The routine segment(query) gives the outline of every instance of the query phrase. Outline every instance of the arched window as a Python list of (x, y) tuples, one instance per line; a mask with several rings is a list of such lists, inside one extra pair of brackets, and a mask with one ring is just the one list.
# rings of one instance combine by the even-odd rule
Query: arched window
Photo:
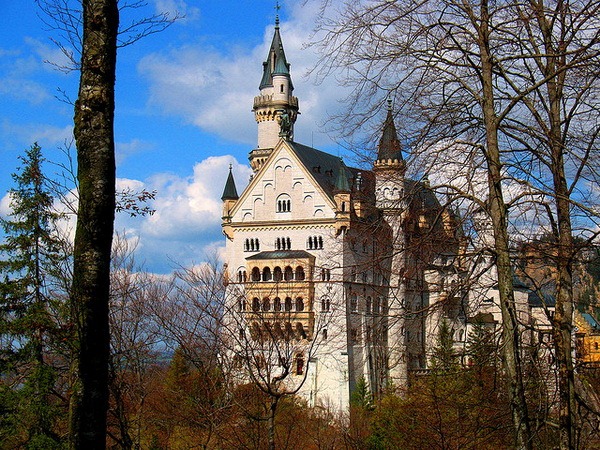
[(293, 270), (290, 266), (286, 266), (288, 267), (285, 267), (284, 276), (285, 281), (292, 281), (293, 279)]
[(305, 279), (305, 274), (304, 270), (302, 266), (298, 266), (296, 269), (295, 276), (295, 280), (301, 281)]
[(307, 336), (302, 323), (301, 322), (297, 322), (296, 325), (296, 337), (299, 339), (306, 339), (306, 335)]
[(288, 312), (292, 310), (292, 300), (290, 297), (286, 297), (285, 302), (285, 303), (284, 307), (286, 312)]
[(367, 296), (366, 301), (366, 312), (367, 314), (371, 314), (372, 310), (372, 300), (371, 296)]
[(256, 312), (260, 310), (260, 302), (258, 298), (256, 297), (254, 297), (252, 301), (252, 309), (255, 313)]
[(311, 235), (308, 239), (307, 244), (307, 249), (312, 250), (313, 246), (313, 239)]
[(290, 212), (291, 210), (291, 200), (288, 194), (282, 194), (278, 197), (277, 202), (277, 212), (281, 213), (282, 212)]
[(328, 336), (328, 334), (327, 329), (323, 329), (322, 332), (322, 338), (323, 340), (327, 340)]
[(301, 296), (296, 299), (296, 311), (304, 311), (304, 302)]
[(323, 239), (320, 235), (318, 238), (318, 247), (319, 249), (323, 249)]
[(254, 245), (255, 251), (259, 251), (260, 249), (259, 240), (260, 239), (256, 238), (254, 240)]
[(281, 281), (283, 278), (283, 274), (281, 268), (278, 266), (274, 268), (273, 277), (275, 282)]
[(286, 238), (287, 248), (285, 249), (290, 250), (291, 250), (291, 239), (288, 237)]
[(239, 311), (245, 311), (246, 309), (246, 300), (244, 297), (240, 297), (238, 304), (238, 307)]
[(350, 299), (350, 311), (353, 312), (357, 312), (358, 308), (358, 300), (357, 295), (356, 293), (352, 293)]
[(277, 296), (274, 300), (273, 306), (273, 310), (277, 312), (277, 311), (281, 311), (281, 299), (278, 297)]
[(272, 279), (272, 275), (271, 271), (269, 267), (265, 267), (263, 270), (263, 275), (262, 277), (263, 281), (271, 281)]
[(246, 239), (244, 242), (244, 251), (248, 251), (250, 250), (250, 246), (249, 239)]
[(254, 267), (252, 270), (252, 280), (253, 282), (257, 282), (261, 280), (261, 275), (260, 270), (258, 267)]
[(275, 249), (277, 250), (281, 250), (281, 243), (280, 238), (277, 238), (275, 244)]
[(373, 312), (374, 314), (378, 314), (380, 313), (380, 309), (381, 297), (377, 297), (374, 302), (373, 308)]
[(330, 309), (330, 298), (326, 296), (323, 296), (321, 300), (321, 310), (325, 312), (329, 311)]
[(267, 297), (266, 296), (263, 300), (262, 310), (265, 311), (270, 311), (271, 307), (270, 299)]

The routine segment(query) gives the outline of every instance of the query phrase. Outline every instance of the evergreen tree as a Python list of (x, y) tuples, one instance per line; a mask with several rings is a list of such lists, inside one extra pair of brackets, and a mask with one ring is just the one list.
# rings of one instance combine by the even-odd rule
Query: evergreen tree
[(53, 337), (57, 335), (53, 313), (59, 301), (53, 294), (53, 280), (57, 279), (61, 259), (59, 241), (55, 232), (55, 223), (59, 217), (53, 207), (53, 198), (47, 188), (42, 170), (43, 159), (41, 148), (35, 143), (20, 159), (22, 166), (13, 177), (16, 187), (10, 190), (12, 214), (7, 218), (0, 218), (0, 223), (6, 236), (0, 247), (0, 368), (2, 375), (0, 394), (5, 408), (0, 437), (9, 437), (11, 442), (18, 440), (27, 448), (53, 449), (59, 445), (59, 439), (54, 430), (58, 412), (53, 394), (56, 377), (49, 355)]
[(452, 331), (449, 326), (446, 320), (441, 320), (436, 346), (433, 350), (432, 359), (432, 369), (439, 371), (448, 371), (457, 367), (457, 359), (455, 351), (454, 352)]

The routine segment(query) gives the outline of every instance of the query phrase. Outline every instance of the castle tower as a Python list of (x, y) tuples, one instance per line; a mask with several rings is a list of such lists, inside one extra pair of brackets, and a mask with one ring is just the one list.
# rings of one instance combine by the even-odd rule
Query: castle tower
[(293, 140), (294, 125), (298, 114), (298, 99), (292, 95), (294, 89), (290, 74), (290, 64), (287, 62), (279, 30), (279, 18), (277, 15), (274, 34), (267, 58), (263, 63), (263, 73), (259, 88), (261, 93), (254, 98), (253, 111), (258, 127), (258, 147), (251, 152), (249, 158), (253, 171), (257, 172), (280, 139)]
[(388, 98), (388, 108), (378, 148), (378, 154), (373, 169), (375, 174), (376, 206), (381, 210), (384, 220), (393, 232), (391, 245), (387, 249), (389, 253), (381, 256), (389, 261), (387, 266), (389, 271), (387, 275), (389, 286), (387, 312), (389, 341), (388, 342), (389, 380), (394, 385), (399, 386), (406, 385), (408, 374), (405, 335), (405, 315), (406, 293), (402, 274), (407, 263), (405, 249), (406, 245), (403, 227), (403, 216), (406, 212), (407, 206), (404, 193), (406, 167), (392, 114), (392, 102)]

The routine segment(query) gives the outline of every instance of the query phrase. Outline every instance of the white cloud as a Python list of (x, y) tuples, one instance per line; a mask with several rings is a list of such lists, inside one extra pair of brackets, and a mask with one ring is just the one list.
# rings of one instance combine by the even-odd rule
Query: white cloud
[[(250, 145), (256, 145), (257, 129), (251, 111), (254, 96), (258, 95), (258, 87), (262, 73), (262, 62), (266, 57), (273, 35), (273, 25), (265, 28), (262, 44), (248, 53), (236, 52), (226, 49), (227, 54), (222, 54), (203, 43), (195, 45), (190, 44), (163, 52), (156, 52), (143, 58), (138, 67), (140, 74), (148, 78), (150, 85), (150, 105), (154, 108), (160, 108), (166, 113), (182, 117), (206, 131), (214, 133), (225, 139)], [(286, 57), (291, 64), (292, 77), (295, 88), (294, 94), (299, 98), (301, 114), (296, 124), (295, 140), (311, 145), (320, 146), (332, 144), (321, 127), (327, 116), (340, 108), (339, 99), (344, 93), (333, 77), (328, 78), (318, 85), (313, 84), (306, 75), (317, 61), (317, 56), (312, 49), (306, 49), (305, 45), (314, 24), (314, 8), (294, 8), (288, 21), (281, 22), (280, 26)]]
[(178, 266), (184, 266), (204, 260), (208, 257), (221, 254), (224, 240), (220, 230), (222, 206), (221, 197), (231, 163), (238, 190), (241, 192), (250, 176), (251, 170), (238, 162), (231, 156), (208, 157), (196, 164), (191, 175), (186, 177), (168, 173), (157, 173), (144, 182), (137, 180), (117, 179), (117, 190), (128, 189), (132, 191), (157, 190), (156, 199), (149, 204), (156, 212), (152, 215), (141, 217), (131, 217), (125, 213), (117, 214), (115, 230), (129, 239), (133, 236), (139, 236), (136, 254), (140, 263), (145, 263), (151, 271), (167, 272)]
[(200, 10), (187, 4), (184, 0), (155, 0), (155, 10), (157, 14), (167, 13), (171, 17), (181, 16), (180, 17), (179, 21), (183, 21), (194, 20), (198, 18), (200, 14)]
[(11, 201), (11, 197), (9, 193), (6, 193), (0, 200), (0, 217), (5, 217), (11, 214), (12, 210), (10, 206)]

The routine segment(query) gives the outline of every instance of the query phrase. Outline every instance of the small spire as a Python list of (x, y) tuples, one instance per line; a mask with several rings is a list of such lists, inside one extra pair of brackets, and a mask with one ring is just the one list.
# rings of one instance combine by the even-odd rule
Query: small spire
[(378, 153), (378, 157), (377, 159), (381, 161), (394, 160), (403, 161), (400, 142), (398, 138), (396, 129), (394, 123), (392, 103), (392, 99), (388, 97), (387, 102), (387, 115), (383, 126), (382, 135), (379, 144)]
[(234, 179), (232, 172), (232, 163), (229, 166), (229, 173), (221, 199), (222, 201), (229, 200), (238, 200), (239, 198), (236, 187)]
[(340, 157), (340, 164), (335, 184), (335, 190), (341, 192), (351, 192), (350, 185), (348, 179), (349, 178), (344, 162)]

